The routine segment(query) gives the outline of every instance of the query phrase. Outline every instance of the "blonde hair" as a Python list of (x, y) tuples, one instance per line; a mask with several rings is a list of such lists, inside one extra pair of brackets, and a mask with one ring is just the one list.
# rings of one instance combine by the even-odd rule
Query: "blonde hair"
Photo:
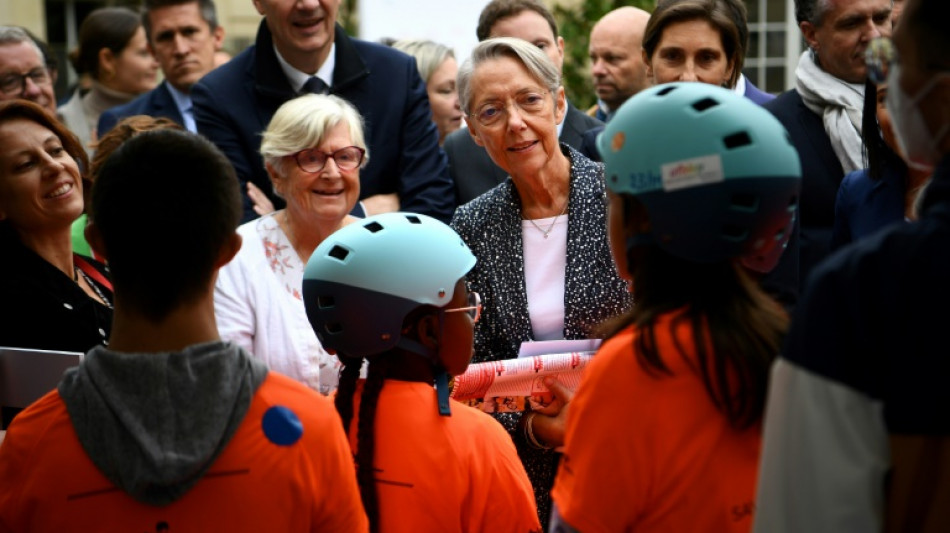
[(420, 75), (427, 84), (433, 73), (450, 57), (454, 57), (454, 53), (452, 49), (445, 45), (426, 39), (406, 39), (393, 42), (392, 47), (414, 57)]
[(356, 109), (344, 99), (334, 95), (305, 94), (284, 103), (275, 113), (263, 134), (260, 151), (265, 163), (275, 168), (281, 174), (283, 170), (283, 158), (303, 150), (317, 146), (332, 128), (342, 123), (347, 125), (353, 145), (367, 150), (361, 166), (365, 166), (369, 159), (369, 153), (365, 143), (362, 118)]

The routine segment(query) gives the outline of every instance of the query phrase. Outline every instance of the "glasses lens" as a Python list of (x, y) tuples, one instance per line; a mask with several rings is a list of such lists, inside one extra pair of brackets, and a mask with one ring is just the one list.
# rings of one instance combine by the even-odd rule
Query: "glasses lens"
[(486, 104), (477, 111), (476, 118), (482, 125), (489, 126), (497, 122), (501, 118), (504, 113), (504, 107), (496, 104)]
[(326, 160), (326, 156), (322, 153), (315, 149), (301, 151), (296, 155), (296, 160), (301, 169), (307, 172), (317, 172), (324, 167)]
[(47, 71), (45, 68), (39, 68), (30, 72), (28, 75), (32, 80), (36, 84), (45, 84), (49, 79)]
[(481, 310), (481, 302), (480, 295), (475, 292), (469, 292), (468, 296), (469, 304), (471, 308), (468, 312), (473, 321), (477, 321), (480, 316)]
[(516, 102), (519, 108), (526, 113), (534, 115), (540, 113), (545, 107), (546, 100), (544, 95), (537, 93), (526, 93), (519, 96), (516, 100)]
[(890, 66), (893, 64), (896, 58), (896, 51), (891, 40), (885, 37), (879, 37), (872, 40), (867, 47), (865, 54), (865, 58), (867, 67), (868, 77), (873, 83), (882, 83), (886, 81)]
[(0, 79), (0, 91), (6, 94), (11, 94), (18, 91), (22, 85), (21, 80), (18, 76), (8, 76)]
[(333, 157), (338, 167), (344, 170), (352, 170), (359, 166), (362, 160), (363, 154), (361, 150), (357, 147), (347, 147), (334, 152)]

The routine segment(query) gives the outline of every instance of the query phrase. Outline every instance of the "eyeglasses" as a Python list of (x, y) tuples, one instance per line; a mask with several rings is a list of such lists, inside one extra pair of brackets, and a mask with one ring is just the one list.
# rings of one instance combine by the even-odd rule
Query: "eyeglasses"
[(443, 313), (462, 312), (467, 312), (471, 318), (473, 322), (477, 322), (480, 318), (482, 307), (482, 303), (479, 293), (472, 291), (468, 291), (468, 301), (469, 305), (465, 307), (448, 309), (443, 309)]
[(899, 63), (897, 51), (891, 39), (884, 37), (878, 37), (871, 40), (865, 52), (865, 59), (868, 78), (874, 83), (882, 83), (886, 81), (890, 66)]
[(35, 85), (44, 85), (50, 82), (50, 77), (46, 67), (38, 67), (25, 74), (9, 74), (0, 78), (0, 92), (9, 95), (17, 95), (22, 93), (26, 87), (26, 80), (31, 79)]
[(355, 146), (349, 146), (337, 150), (331, 153), (327, 153), (314, 148), (301, 151), (292, 155), (300, 169), (310, 173), (315, 173), (321, 171), (325, 166), (328, 160), (332, 158), (337, 166), (341, 170), (352, 170), (358, 167), (363, 161), (365, 154), (365, 149)]
[(482, 126), (489, 127), (498, 124), (508, 115), (508, 107), (513, 104), (523, 113), (530, 116), (536, 116), (541, 114), (545, 110), (548, 99), (545, 94), (537, 92), (524, 92), (517, 95), (513, 98), (510, 104), (499, 101), (484, 103), (468, 116), (477, 120)]

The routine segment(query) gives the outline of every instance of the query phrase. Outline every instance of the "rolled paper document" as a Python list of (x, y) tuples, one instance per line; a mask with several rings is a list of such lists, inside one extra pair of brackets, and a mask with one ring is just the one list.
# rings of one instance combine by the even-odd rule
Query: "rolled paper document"
[(575, 390), (579, 384), (583, 369), (594, 355), (593, 351), (548, 354), (522, 358), (471, 364), (465, 373), (455, 377), (450, 396), (454, 399), (488, 412), (515, 412), (525, 410), (530, 402), (535, 406), (548, 404), (552, 398), (550, 390), (542, 383), (545, 377), (552, 377), (571, 390)]

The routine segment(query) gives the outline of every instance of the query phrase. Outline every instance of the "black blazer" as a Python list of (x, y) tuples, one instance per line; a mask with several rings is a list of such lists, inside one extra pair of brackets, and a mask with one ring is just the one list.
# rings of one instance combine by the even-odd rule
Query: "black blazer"
[[(449, 172), (455, 188), (457, 203), (461, 205), (473, 199), (507, 179), (507, 173), (494, 163), (483, 147), (477, 145), (466, 127), (447, 135), (442, 146), (448, 158)], [(588, 130), (604, 124), (600, 121), (583, 113), (568, 102), (568, 108), (559, 140), (581, 151), (581, 153), (589, 158), (593, 155), (584, 152), (581, 148), (583, 134)]]
[(97, 134), (100, 138), (115, 126), (119, 121), (130, 116), (139, 115), (146, 115), (154, 117), (166, 117), (185, 127), (184, 120), (168, 88), (167, 80), (153, 90), (145, 93), (125, 104), (117, 106), (103, 112), (100, 116), (97, 128)]
[(802, 185), (799, 212), (800, 231), (799, 240), (799, 281), (804, 284), (810, 271), (830, 253), (835, 203), (838, 188), (844, 176), (844, 171), (835, 153), (821, 117), (807, 108), (796, 90), (791, 89), (762, 106), (768, 110), (784, 125), (799, 154), (802, 167)]

